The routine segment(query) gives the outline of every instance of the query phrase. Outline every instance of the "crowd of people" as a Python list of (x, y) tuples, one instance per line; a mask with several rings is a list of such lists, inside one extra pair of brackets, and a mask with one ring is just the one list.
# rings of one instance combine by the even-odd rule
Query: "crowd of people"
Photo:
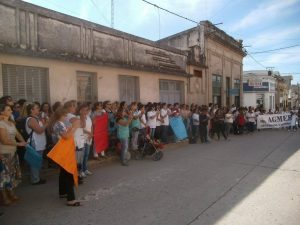
[[(278, 113), (283, 113), (278, 110), (274, 112), (270, 110), (267, 112), (261, 108), (230, 106), (232, 107), (220, 107), (216, 104), (202, 105), (193, 104), (189, 105), (182, 104), (150, 103), (145, 104), (134, 102), (130, 103), (105, 101), (92, 104), (88, 102), (80, 103), (74, 100), (64, 102), (55, 102), (52, 106), (48, 103), (28, 102), (24, 99), (15, 101), (9, 96), (3, 96), (0, 100), (0, 187), (3, 205), (9, 205), (20, 198), (13, 191), (21, 180), (21, 173), (20, 164), (24, 163), (25, 146), (29, 144), (36, 150), (38, 154), (44, 157), (61, 138), (66, 139), (74, 137), (76, 158), (79, 177), (79, 184), (83, 183), (84, 178), (92, 174), (88, 167), (88, 162), (90, 155), (96, 159), (105, 158), (114, 152), (119, 152), (121, 166), (129, 166), (127, 154), (128, 150), (137, 151), (143, 138), (148, 135), (149, 139), (165, 144), (182, 141), (175, 136), (170, 123), (172, 117), (181, 118), (190, 143), (208, 143), (215, 139), (220, 141), (221, 135), (226, 141), (231, 134), (241, 135), (245, 132), (255, 132), (258, 115)], [(60, 166), (59, 183), (59, 198), (67, 198), (67, 206), (79, 206), (80, 202), (75, 199), (73, 175)], [(100, 150), (95, 148), (95, 141), (94, 130), (97, 118), (107, 116), (107, 123), (103, 125), (108, 135), (108, 147)], [(41, 169), (31, 166), (30, 171), (31, 185), (44, 185), (47, 181), (41, 177)], [(292, 114), (292, 121), (289, 129), (296, 131), (299, 111), (295, 109), (288, 112)], [(48, 159), (49, 166), (53, 165), (52, 161)]]

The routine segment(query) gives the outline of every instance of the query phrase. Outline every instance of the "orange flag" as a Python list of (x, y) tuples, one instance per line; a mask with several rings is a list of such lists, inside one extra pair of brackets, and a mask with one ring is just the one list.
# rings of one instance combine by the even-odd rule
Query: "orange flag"
[(73, 175), (74, 182), (75, 186), (78, 186), (78, 176), (77, 163), (75, 153), (75, 147), (74, 138), (72, 137), (67, 139), (61, 138), (58, 142), (47, 155), (47, 156), (59, 165), (69, 173)]

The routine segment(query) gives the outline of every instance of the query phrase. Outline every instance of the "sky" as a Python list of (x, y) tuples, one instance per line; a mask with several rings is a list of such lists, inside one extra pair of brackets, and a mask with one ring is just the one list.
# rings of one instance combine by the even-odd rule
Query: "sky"
[[(150, 2), (190, 19), (197, 21), (208, 20), (215, 24), (220, 23), (224, 23), (217, 26), (235, 39), (242, 39), (246, 50), (252, 57), (246, 56), (243, 62), (244, 66), (243, 70), (264, 70), (270, 67), (284, 75), (293, 75), (293, 83), (300, 82), (300, 0), (147, 0)], [(114, 29), (115, 29), (154, 41), (174, 34), (196, 26), (196, 24), (173, 15), (148, 4), (141, 0), (114, 0)], [(69, 15), (100, 24), (104, 26), (111, 27), (111, 0), (25, 0), (28, 2)], [(266, 53), (258, 53), (263, 51), (274, 50)], [(279, 50), (275, 49), (289, 47), (291, 48)]]

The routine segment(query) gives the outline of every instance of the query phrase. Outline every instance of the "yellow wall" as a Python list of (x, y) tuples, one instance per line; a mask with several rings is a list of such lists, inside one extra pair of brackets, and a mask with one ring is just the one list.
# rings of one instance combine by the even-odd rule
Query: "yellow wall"
[[(49, 68), (49, 92), (50, 102), (53, 103), (56, 101), (64, 101), (72, 99), (77, 99), (77, 89), (76, 72), (79, 71), (90, 72), (95, 73), (97, 77), (98, 97), (98, 101), (109, 100), (114, 101), (119, 99), (119, 75), (139, 76), (140, 96), (140, 101), (144, 103), (151, 101), (159, 102), (159, 79), (173, 80), (180, 81), (184, 81), (185, 93), (184, 92), (185, 100), (187, 95), (186, 90), (186, 86), (187, 78), (179, 76), (150, 72), (132, 70), (126, 69), (92, 65), (54, 60), (28, 57), (24, 57), (12, 55), (0, 54), (0, 64), (9, 64)], [(2, 72), (2, 68), (0, 68), (0, 95), (3, 95)]]

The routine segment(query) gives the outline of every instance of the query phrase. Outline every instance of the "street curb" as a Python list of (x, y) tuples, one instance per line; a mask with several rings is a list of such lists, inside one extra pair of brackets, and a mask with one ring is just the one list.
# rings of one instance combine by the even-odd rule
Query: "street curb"
[[(98, 167), (101, 166), (108, 165), (114, 162), (119, 162), (119, 156), (117, 155), (113, 155), (103, 159), (105, 158), (93, 159), (89, 159), (88, 163), (88, 167), (93, 169)], [(186, 140), (176, 143), (172, 143), (165, 145), (162, 151), (167, 151), (176, 149), (184, 146), (188, 144), (188, 140)], [(41, 173), (42, 175), (42, 177), (46, 178), (58, 173), (59, 172), (59, 168), (44, 168)], [(22, 180), (22, 183), (26, 183), (29, 180), (30, 174), (28, 166), (26, 166), (25, 169), (26, 170), (21, 172), (23, 172)], [(47, 162), (45, 165), (46, 166)]]

